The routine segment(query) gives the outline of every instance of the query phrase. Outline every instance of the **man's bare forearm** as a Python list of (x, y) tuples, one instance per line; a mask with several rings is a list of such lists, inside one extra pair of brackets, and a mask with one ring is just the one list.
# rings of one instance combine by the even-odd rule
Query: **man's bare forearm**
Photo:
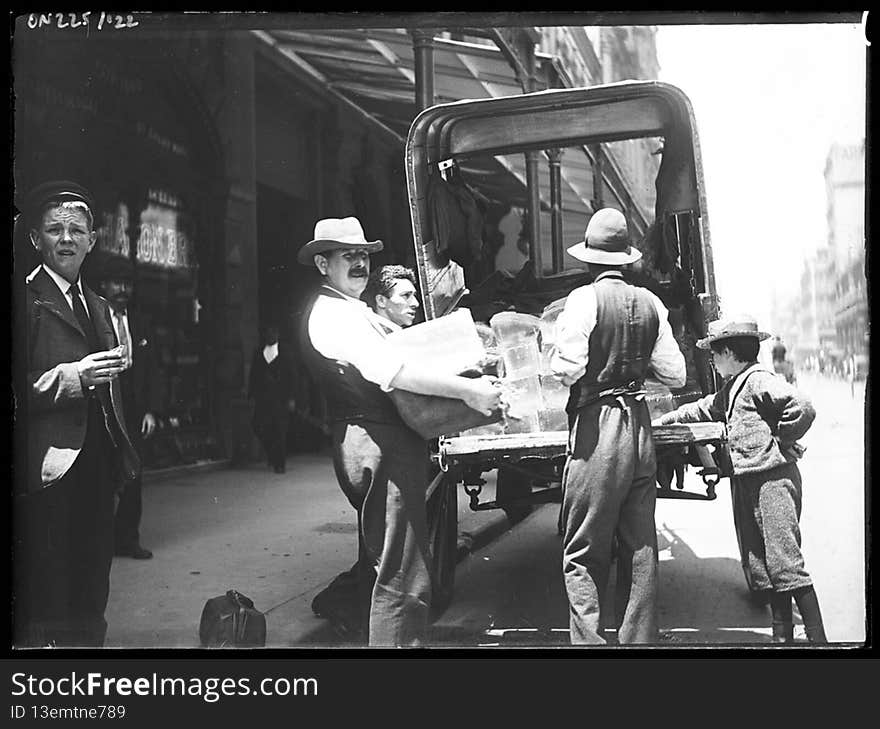
[(404, 365), (390, 383), (393, 388), (417, 393), (465, 400), (474, 394), (477, 380), (456, 375), (451, 375), (423, 370), (409, 365)]

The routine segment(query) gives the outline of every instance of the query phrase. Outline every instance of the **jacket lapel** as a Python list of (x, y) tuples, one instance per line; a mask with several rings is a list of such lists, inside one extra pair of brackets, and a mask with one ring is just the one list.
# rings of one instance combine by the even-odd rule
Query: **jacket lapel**
[(117, 344), (115, 332), (112, 322), (110, 321), (109, 308), (103, 299), (98, 296), (87, 286), (83, 283), (83, 291), (89, 310), (89, 314), (91, 318), (99, 344), (105, 351), (114, 348)]
[(44, 269), (40, 266), (26, 282), (35, 295), (37, 305), (50, 312), (72, 327), (85, 338), (87, 336), (78, 323), (70, 305), (65, 296)]

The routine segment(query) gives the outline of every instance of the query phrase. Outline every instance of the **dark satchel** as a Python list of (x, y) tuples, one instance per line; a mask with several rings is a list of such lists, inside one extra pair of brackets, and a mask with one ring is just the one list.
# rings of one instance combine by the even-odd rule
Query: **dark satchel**
[(266, 616), (255, 608), (252, 600), (234, 590), (229, 590), (226, 594), (207, 600), (200, 619), (199, 634), (202, 647), (264, 647), (266, 638)]

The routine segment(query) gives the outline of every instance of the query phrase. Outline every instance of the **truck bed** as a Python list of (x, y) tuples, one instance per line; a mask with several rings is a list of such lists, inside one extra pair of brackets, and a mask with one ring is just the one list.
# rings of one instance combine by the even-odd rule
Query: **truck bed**
[[(453, 459), (477, 460), (481, 457), (513, 456), (518, 458), (529, 457), (554, 457), (565, 453), (569, 435), (567, 431), (553, 431), (512, 434), (440, 437), (439, 452), (444, 458)], [(726, 439), (725, 425), (717, 422), (701, 422), (696, 423), (655, 426), (653, 432), (655, 445), (659, 447), (683, 446), (694, 443), (722, 441)]]

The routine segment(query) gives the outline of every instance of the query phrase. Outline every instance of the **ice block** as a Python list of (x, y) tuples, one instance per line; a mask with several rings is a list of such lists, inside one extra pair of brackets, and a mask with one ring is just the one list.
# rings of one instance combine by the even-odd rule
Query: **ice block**
[(401, 352), (407, 363), (442, 373), (455, 374), (476, 365), (487, 355), (469, 309), (461, 308), (447, 315), (392, 333), (388, 337)]

